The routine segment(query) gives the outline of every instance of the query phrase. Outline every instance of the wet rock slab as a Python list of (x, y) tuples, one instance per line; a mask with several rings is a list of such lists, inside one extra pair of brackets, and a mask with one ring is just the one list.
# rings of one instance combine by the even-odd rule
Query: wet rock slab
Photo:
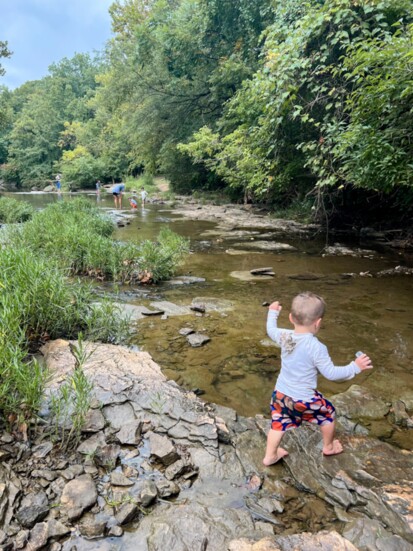
[(372, 438), (360, 436), (341, 436), (345, 451), (338, 456), (322, 457), (322, 443), (319, 431), (309, 426), (286, 434), (285, 443), (290, 455), (284, 459), (295, 480), (306, 490), (325, 497), (327, 501), (348, 510), (354, 509), (364, 511), (370, 518), (378, 520), (393, 532), (409, 541), (413, 542), (413, 453), (398, 449)]

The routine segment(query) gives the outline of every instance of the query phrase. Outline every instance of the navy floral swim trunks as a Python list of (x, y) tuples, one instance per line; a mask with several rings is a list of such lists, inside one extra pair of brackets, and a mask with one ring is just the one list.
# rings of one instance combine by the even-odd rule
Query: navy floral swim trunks
[(333, 422), (335, 418), (335, 407), (319, 393), (316, 391), (313, 398), (308, 402), (294, 399), (276, 390), (272, 393), (271, 405), (270, 403), (272, 420), (271, 429), (278, 431), (286, 431), (300, 426), (303, 421), (319, 425)]

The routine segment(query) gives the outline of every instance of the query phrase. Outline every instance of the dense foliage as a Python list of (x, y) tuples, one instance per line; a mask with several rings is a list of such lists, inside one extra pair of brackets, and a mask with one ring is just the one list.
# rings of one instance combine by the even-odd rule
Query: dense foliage
[(3, 179), (25, 186), (52, 178), (59, 169), (64, 184), (92, 186), (97, 177), (103, 181), (142, 173), (161, 173), (171, 180), (174, 191), (222, 189), (239, 199), (254, 199), (287, 206), (305, 199), (313, 210), (339, 208), (358, 201), (362, 211), (366, 202), (397, 205), (400, 211), (413, 206), (413, 165), (411, 161), (413, 4), (409, 0), (242, 0), (116, 0), (110, 10), (115, 34), (102, 59), (81, 55), (52, 66), (48, 77), (22, 86), (14, 91), (0, 89), (0, 160)]

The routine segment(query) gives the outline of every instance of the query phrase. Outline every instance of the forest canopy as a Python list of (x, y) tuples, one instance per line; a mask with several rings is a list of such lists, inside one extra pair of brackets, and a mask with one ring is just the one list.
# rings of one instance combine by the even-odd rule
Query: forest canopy
[[(145, 172), (167, 176), (175, 192), (220, 190), (236, 200), (250, 199), (268, 204), (285, 206), (304, 201), (315, 210), (344, 211), (348, 206), (387, 203), (398, 212), (407, 213), (413, 206), (413, 123), (413, 6), (410, 0), (202, 0), (116, 0), (110, 9), (114, 36), (100, 55), (80, 54), (52, 65), (46, 78), (26, 83), (14, 91), (0, 86), (0, 179), (24, 188), (45, 184), (57, 172), (62, 172), (62, 181), (73, 186), (92, 186), (97, 178), (105, 181)], [(0, 58), (9, 55), (6, 43), (0, 41)]]

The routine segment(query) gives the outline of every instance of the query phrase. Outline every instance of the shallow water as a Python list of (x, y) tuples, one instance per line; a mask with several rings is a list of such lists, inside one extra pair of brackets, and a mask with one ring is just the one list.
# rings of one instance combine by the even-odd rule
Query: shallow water
[[(170, 317), (166, 320), (152, 316), (139, 322), (132, 342), (150, 353), (166, 375), (188, 389), (200, 388), (204, 391), (203, 399), (234, 408), (242, 415), (268, 414), (268, 403), (280, 364), (279, 349), (260, 343), (266, 337), (265, 326), (267, 310), (261, 303), (280, 299), (284, 306), (278, 325), (289, 328), (288, 310), (292, 297), (300, 291), (309, 290), (323, 296), (327, 304), (327, 312), (319, 337), (328, 347), (334, 362), (340, 366), (352, 360), (356, 351), (361, 350), (373, 357), (374, 369), (344, 383), (334, 383), (319, 377), (319, 389), (329, 395), (344, 391), (352, 384), (363, 385), (376, 395), (391, 403), (407, 392), (413, 393), (412, 360), (413, 356), (412, 319), (413, 277), (399, 276), (382, 278), (360, 277), (344, 279), (339, 275), (345, 273), (375, 272), (402, 264), (411, 266), (411, 258), (390, 251), (377, 253), (374, 258), (322, 257), (323, 240), (302, 240), (287, 238), (281, 240), (297, 247), (297, 252), (269, 253), (232, 256), (225, 252), (233, 243), (248, 240), (213, 237), (202, 234), (216, 227), (213, 223), (188, 220), (175, 216), (166, 206), (149, 204), (145, 209), (138, 208), (130, 225), (116, 230), (116, 239), (138, 241), (144, 238), (154, 238), (163, 225), (190, 239), (192, 253), (177, 273), (206, 278), (205, 283), (174, 286), (167, 283), (147, 288), (148, 297), (134, 302), (148, 306), (154, 297), (188, 306), (194, 297), (216, 297), (232, 301), (234, 310), (223, 313)], [(245, 271), (262, 266), (272, 266), (276, 275), (273, 279), (253, 282), (240, 281), (229, 274), (234, 271)], [(184, 327), (190, 327), (211, 337), (211, 341), (201, 348), (192, 348), (178, 331)], [(57, 194), (12, 194), (17, 198), (28, 200), (40, 208), (50, 201), (57, 200)], [(393, 442), (409, 449), (412, 445), (412, 439), (407, 431), (395, 431), (389, 439)], [(321, 279), (309, 281), (290, 279), (291, 274), (316, 273)], [(102, 195), (97, 204), (103, 208), (114, 208), (110, 194)], [(96, 195), (90, 194), (90, 201), (96, 201)], [(61, 200), (69, 200), (64, 194)]]

